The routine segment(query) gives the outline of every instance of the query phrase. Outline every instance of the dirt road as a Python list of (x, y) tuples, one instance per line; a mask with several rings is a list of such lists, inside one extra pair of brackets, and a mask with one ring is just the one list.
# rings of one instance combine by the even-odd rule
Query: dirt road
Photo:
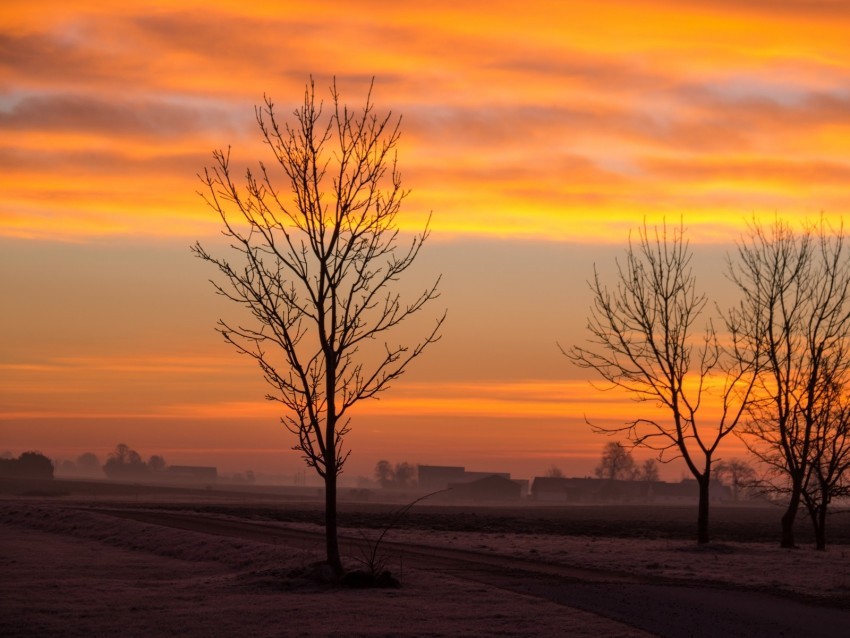
[[(659, 577), (633, 575), (580, 568), (502, 556), (487, 555), (465, 550), (386, 542), (381, 546), (389, 565), (447, 574), (594, 613), (659, 636), (803, 636), (844, 637), (850, 624), (850, 610), (826, 607), (766, 592), (701, 585)], [(179, 529), (277, 544), (294, 544), (305, 549), (323, 547), (323, 539), (320, 535), (264, 522), (235, 520), (194, 513), (102, 509), (101, 513)], [(341, 550), (350, 556), (360, 556), (368, 549), (362, 539), (343, 537)]]

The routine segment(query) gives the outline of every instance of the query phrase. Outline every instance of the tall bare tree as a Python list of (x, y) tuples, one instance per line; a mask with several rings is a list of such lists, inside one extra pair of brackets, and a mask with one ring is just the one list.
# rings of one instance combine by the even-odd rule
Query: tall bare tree
[(396, 160), (401, 118), (375, 112), (371, 85), (362, 109), (354, 110), (343, 104), (334, 82), (328, 109), (316, 96), (312, 79), (306, 87), (302, 103), (284, 123), (279, 120), (270, 97), (254, 112), (263, 140), (275, 158), (271, 167), (261, 162), (257, 174), (248, 168), (243, 184), (237, 184), (228, 151), (214, 151), (214, 165), (200, 176), (205, 188), (200, 194), (220, 218), (235, 259), (212, 256), (197, 242), (193, 253), (218, 268), (224, 281), (213, 281), (216, 291), (245, 309), (251, 321), (246, 325), (219, 321), (218, 330), (239, 352), (255, 359), (272, 390), (266, 398), (283, 404), (282, 422), (298, 439), (294, 447), (324, 480), (327, 563), (338, 573), (342, 571), (337, 536), (337, 480), (349, 455), (344, 443), (350, 425), (349, 412), (357, 402), (378, 396), (403, 374), (408, 364), (439, 338), (444, 312), (414, 346), (388, 341), (390, 332), (437, 297), (439, 278), (405, 302), (398, 289), (399, 278), (412, 266), (429, 234), (428, 228), (406, 241), (398, 229), (397, 217), (406, 194)]
[[(625, 390), (640, 402), (661, 406), (664, 417), (640, 416), (619, 427), (593, 426), (596, 431), (624, 434), (635, 444), (656, 450), (661, 461), (681, 457), (699, 484), (697, 538), (699, 543), (709, 543), (709, 493), (713, 457), (721, 441), (732, 432), (740, 419), (752, 385), (752, 371), (757, 361), (729, 355), (721, 345), (711, 322), (706, 320), (704, 328), (697, 327), (707, 304), (707, 297), (698, 291), (691, 265), (692, 255), (681, 225), (670, 230), (665, 225), (650, 231), (645, 225), (639, 230), (637, 243), (630, 241), (624, 261), (617, 261), (616, 287), (611, 289), (604, 283), (595, 267), (590, 287), (593, 294), (593, 303), (587, 325), (590, 336), (590, 347), (573, 346), (566, 354), (578, 367), (594, 370), (613, 388)], [(717, 393), (720, 410), (716, 420), (703, 424), (700, 411), (708, 394)], [(734, 331), (728, 336), (733, 352), (738, 341)]]
[(832, 383), (826, 391), (813, 428), (807, 476), (802, 489), (802, 498), (810, 517), (814, 531), (817, 550), (826, 550), (826, 526), (830, 503), (835, 498), (850, 496), (850, 397), (846, 383)]
[(751, 451), (771, 468), (776, 479), (770, 486), (774, 491), (788, 494), (788, 503), (781, 520), (781, 547), (795, 547), (794, 525), (807, 485), (811, 485), (813, 466), (827, 442), (819, 443), (817, 438), (830, 437), (836, 430), (827, 424), (832, 417), (833, 398), (844, 392), (850, 371), (847, 342), (850, 337), (850, 254), (841, 228), (833, 231), (823, 223), (795, 232), (788, 224), (778, 221), (769, 228), (753, 223), (749, 233), (739, 244), (736, 259), (729, 258), (729, 278), (736, 283), (742, 294), (741, 302), (729, 315), (740, 334), (744, 358), (759, 356), (765, 364), (757, 378), (756, 399), (749, 404), (747, 425), (743, 428)]

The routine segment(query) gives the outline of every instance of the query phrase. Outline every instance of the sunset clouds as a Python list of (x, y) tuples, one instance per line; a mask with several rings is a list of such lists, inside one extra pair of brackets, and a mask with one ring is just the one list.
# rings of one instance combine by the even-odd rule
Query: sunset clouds
[(436, 210), (435, 231), (453, 234), (600, 239), (636, 219), (683, 212), (698, 226), (722, 215), (733, 225), (751, 213), (840, 214), (850, 203), (842, 182), (850, 146), (847, 25), (850, 18), (842, 2), (667, 3), (663, 2), (583, 3), (534, 2), (518, 11), (512, 3), (429, 3), (427, 10), (411, 5), (323, 2), (299, 4), (221, 2), (217, 4), (128, 3), (105, 8), (104, 3), (6, 3), (0, 36), (0, 129), (3, 133), (3, 233), (12, 236), (70, 238), (107, 234), (192, 235), (212, 232), (194, 195), (194, 174), (209, 162), (210, 149), (233, 144), (245, 164), (262, 158), (251, 111), (266, 92), (287, 112), (311, 73), (323, 88), (335, 74), (346, 97), (358, 104), (370, 78), (375, 76), (377, 105), (404, 114), (402, 168), (412, 189), (409, 224), (419, 224), (428, 210)]
[[(478, 2), (387, 3), (382, 1), (246, 2), (26, 2), (8, 0), (0, 10), (0, 291), (13, 309), (0, 326), (9, 339), (0, 360), (6, 429), (23, 442), (27, 420), (46, 419), (61, 428), (61, 416), (167, 419), (269, 418), (260, 378), (217, 340), (211, 325), (226, 309), (205, 285), (208, 273), (188, 255), (188, 243), (218, 237), (218, 221), (195, 193), (212, 149), (232, 147), (233, 162), (241, 169), (271, 159), (259, 138), (253, 108), (269, 94), (281, 115), (292, 112), (311, 74), (322, 96), (335, 77), (345, 102), (360, 107), (373, 76), (375, 104), (402, 116), (399, 162), (405, 187), (413, 189), (400, 217), (404, 229), (419, 229), (432, 211), (433, 239), (414, 278), (442, 271), (449, 318), (444, 339), (403, 384), (363, 413), (375, 418), (511, 419), (546, 421), (551, 443), (561, 414), (578, 433), (586, 406), (599, 400), (554, 346), (581, 339), (592, 262), (611, 263), (636, 224), (681, 218), (695, 243), (715, 252), (701, 262), (707, 283), (717, 291), (723, 252), (753, 216), (837, 219), (850, 211), (850, 14), (847, 2), (697, 0)], [(572, 439), (576, 446), (600, 445), (584, 429)], [(623, 415), (621, 406), (605, 405), (605, 419)], [(409, 431), (399, 439), (415, 451), (420, 446)]]

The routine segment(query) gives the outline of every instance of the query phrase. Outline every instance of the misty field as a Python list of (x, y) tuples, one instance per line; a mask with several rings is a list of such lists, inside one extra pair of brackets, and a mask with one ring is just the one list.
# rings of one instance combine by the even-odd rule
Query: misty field
[[(773, 635), (788, 622), (817, 622), (821, 636), (850, 621), (850, 515), (833, 516), (832, 543), (825, 553), (812, 550), (802, 524), (799, 550), (778, 549), (778, 508), (716, 507), (713, 518), (715, 542), (704, 548), (694, 542), (693, 508), (626, 505), (605, 507), (418, 506), (387, 533), (379, 557), (403, 584), (397, 589), (355, 589), (332, 587), (315, 577), (314, 564), (322, 559), (320, 503), (283, 499), (272, 494), (116, 486), (77, 486), (56, 482), (53, 496), (7, 494), (0, 498), (0, 560), (5, 576), (0, 594), (0, 634), (5, 636), (178, 635), (200, 636), (413, 635), (589, 636), (711, 635), (718, 625), (698, 622), (701, 603), (677, 620), (674, 608), (714, 596), (705, 604), (737, 615), (735, 604), (765, 607), (732, 621), (726, 635)], [(345, 501), (340, 507), (343, 560), (350, 569), (362, 566), (363, 538), (376, 538), (399, 505)], [(798, 635), (791, 625), (785, 635)]]

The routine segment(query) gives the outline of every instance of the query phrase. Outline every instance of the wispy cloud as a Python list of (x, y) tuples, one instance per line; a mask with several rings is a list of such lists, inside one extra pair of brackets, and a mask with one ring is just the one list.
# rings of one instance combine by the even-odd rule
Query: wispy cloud
[[(491, 3), (486, 15), (454, 3), (429, 3), (427, 9), (405, 5), (351, 13), (335, 0), (282, 11), (264, 3), (249, 7), (233, 2), (185, 4), (177, 11), (150, 1), (107, 11), (98, 3), (15, 5), (14, 17), (0, 22), (0, 156), (21, 161), (0, 182), (6, 196), (0, 210), (4, 233), (22, 237), (127, 234), (197, 235), (211, 232), (194, 192), (194, 174), (207, 163), (209, 150), (234, 143), (240, 163), (264, 158), (254, 130), (251, 107), (269, 92), (285, 115), (296, 104), (307, 76), (314, 73), (322, 90), (336, 74), (346, 99), (360, 99), (371, 76), (377, 77), (377, 104), (405, 114), (401, 167), (414, 193), (409, 224), (416, 228), (431, 209), (436, 233), (606, 240), (622, 221), (678, 210), (693, 215), (697, 231), (711, 214), (734, 226), (755, 208), (797, 213), (806, 199), (809, 210), (846, 210), (850, 198), (837, 187), (835, 173), (817, 169), (840, 162), (848, 150), (847, 12), (836, 3), (643, 2), (532, 4), (519, 13), (509, 3)], [(741, 152), (762, 157), (748, 165), (749, 180), (717, 183), (717, 176), (694, 170), (674, 172), (661, 167), (717, 164)], [(775, 189), (775, 164), (794, 160), (799, 167), (785, 174), (783, 189)]]

